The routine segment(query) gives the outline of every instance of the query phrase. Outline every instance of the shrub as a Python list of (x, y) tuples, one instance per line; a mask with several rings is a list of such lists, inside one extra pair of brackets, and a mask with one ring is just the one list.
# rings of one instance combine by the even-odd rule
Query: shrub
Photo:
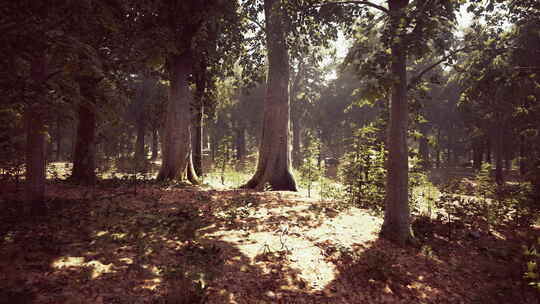
[(307, 188), (308, 192), (308, 197), (311, 197), (311, 193), (315, 182), (321, 179), (322, 173), (322, 169), (320, 168), (318, 160), (319, 152), (317, 148), (317, 140), (312, 134), (308, 133), (306, 138), (306, 142), (302, 149), (302, 154), (304, 157), (302, 162), (298, 169), (300, 177), (299, 184), (303, 187)]
[(345, 199), (350, 203), (358, 207), (370, 209), (381, 213), (384, 207), (385, 186), (386, 170), (385, 166), (386, 152), (383, 144), (377, 139), (378, 129), (371, 124), (358, 130), (354, 135), (349, 144), (349, 152), (346, 153), (342, 162), (340, 173), (344, 187)]

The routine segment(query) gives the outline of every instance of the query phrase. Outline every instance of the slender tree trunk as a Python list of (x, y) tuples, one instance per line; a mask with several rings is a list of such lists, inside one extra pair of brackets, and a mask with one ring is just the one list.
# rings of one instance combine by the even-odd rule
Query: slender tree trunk
[(419, 152), (421, 160), (421, 164), (423, 169), (429, 169), (430, 167), (429, 150), (429, 145), (427, 135), (428, 137), (427, 125), (425, 124), (421, 124), (420, 129), (422, 135), (419, 139)]
[(164, 135), (162, 139), (162, 165), (158, 176), (158, 180), (174, 180), (183, 181), (188, 179), (193, 183), (197, 183), (197, 176), (194, 171), (191, 153), (191, 123), (192, 115), (190, 110), (192, 98), (192, 95), (189, 90), (188, 78), (192, 71), (192, 56), (188, 51), (178, 55), (171, 55), (168, 61), (168, 70), (171, 84), (169, 92), (169, 98), (166, 115)]
[(453, 126), (450, 126), (449, 130), (448, 131), (447, 153), (447, 167), (450, 167), (454, 165), (454, 163), (452, 155), (453, 141), (452, 130)]
[(158, 151), (159, 143), (157, 127), (152, 130), (152, 149), (151, 160), (156, 160), (158, 156)]
[(476, 170), (480, 170), (482, 166), (483, 152), (483, 141), (481, 140), (476, 140), (473, 144), (473, 169)]
[(404, 15), (404, 10), (408, 4), (408, 0), (399, 0), (395, 1), (389, 1), (390, 21), (394, 34), (393, 41), (391, 45), (392, 59), (391, 69), (396, 79), (393, 84), (391, 98), (389, 130), (388, 135), (388, 150), (386, 191), (384, 220), (381, 231), (381, 236), (392, 241), (402, 244), (412, 241), (413, 237), (410, 220), (410, 212), (408, 200), (408, 152), (407, 141), (408, 109), (407, 98), (406, 47), (401, 36), (400, 23)]
[(61, 151), (62, 137), (61, 122), (59, 117), (57, 117), (56, 124), (56, 151), (55, 159), (56, 161), (60, 161), (61, 159)]
[(441, 162), (441, 150), (440, 152), (441, 138), (440, 129), (438, 129), (437, 132), (437, 140), (436, 157), (436, 167), (439, 168), (440, 168)]
[(236, 150), (236, 158), (239, 163), (239, 169), (243, 169), (245, 164), (246, 148), (245, 127), (241, 123), (236, 129), (236, 138), (235, 142)]
[(489, 164), (493, 163), (492, 162), (492, 142), (490, 138), (491, 136), (491, 134), (489, 134), (487, 139), (486, 148), (486, 162)]
[(527, 170), (525, 158), (525, 152), (526, 146), (525, 148), (526, 143), (525, 136), (523, 135), (520, 136), (519, 156), (519, 165), (520, 175), (524, 177), (527, 172)]
[(73, 166), (73, 171), (71, 177), (74, 181), (86, 184), (94, 184), (96, 180), (95, 167), (96, 169), (95, 160), (95, 138), (96, 118), (93, 106), (86, 102), (79, 105), (79, 110), (78, 114), (79, 122), (77, 130)]
[[(26, 166), (25, 177), (25, 200), (31, 207), (38, 214), (45, 210), (45, 204), (44, 200), (45, 192), (46, 170), (46, 128), (44, 116), (45, 109), (43, 105), (43, 101), (36, 100), (36, 102), (31, 104), (26, 107), (25, 115), (26, 121), (26, 158), (25, 162)], [(40, 56), (33, 61), (31, 67), (31, 76), (33, 80), (37, 85), (37, 90), (36, 95), (39, 99), (44, 93), (41, 87), (47, 79), (47, 60), (46, 56)]]
[(145, 139), (146, 127), (146, 123), (145, 119), (143, 115), (140, 115), (140, 116), (137, 122), (137, 137), (135, 151), (135, 160), (138, 165), (139, 165), (143, 164), (146, 160)]
[(503, 157), (504, 159), (503, 150), (503, 129), (502, 127), (498, 127), (496, 134), (497, 135), (495, 139), (495, 156), (496, 160), (495, 176), (495, 180), (497, 184), (501, 185), (504, 183), (503, 166)]
[(297, 191), (296, 183), (291, 171), (291, 161), (289, 137), (290, 109), (288, 92), (289, 86), (289, 58), (286, 43), (284, 12), (281, 7), (283, 0), (265, 0), (264, 2), (267, 48), (268, 48), (268, 69), (266, 94), (264, 104), (263, 129), (259, 153), (257, 169), (254, 175), (243, 187), (259, 190), (264, 190), (265, 185), (269, 183), (273, 190), (286, 190)]
[(195, 111), (193, 121), (193, 129), (194, 129), (192, 138), (193, 138), (192, 144), (193, 146), (193, 166), (195, 171), (198, 176), (202, 176), (203, 174), (202, 158), (203, 140), (203, 122), (204, 110), (204, 106), (201, 101), (200, 104), (194, 109)]
[(123, 156), (126, 157), (131, 157), (131, 153), (134, 151), (132, 143), (133, 135), (133, 131), (131, 127), (128, 127), (127, 136), (123, 152)]
[(304, 65), (301, 60), (298, 65), (298, 70), (290, 89), (291, 95), (290, 97), (292, 110), (291, 114), (292, 118), (293, 145), (292, 154), (292, 159), (293, 167), (296, 168), (300, 167), (302, 160), (301, 152), (300, 147), (301, 117), (301, 107), (298, 103), (297, 96), (300, 88), (300, 84), (301, 80), (304, 76)]

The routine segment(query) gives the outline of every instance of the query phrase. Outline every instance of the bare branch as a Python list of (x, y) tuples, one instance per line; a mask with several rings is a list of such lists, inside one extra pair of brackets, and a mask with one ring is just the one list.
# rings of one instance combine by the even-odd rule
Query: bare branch
[(436, 67), (440, 64), (449, 59), (449, 58), (462, 51), (469, 49), (469, 47), (464, 47), (455, 50), (450, 53), (434, 63), (427, 67), (414, 77), (411, 80), (407, 86), (408, 91), (409, 90), (411, 89), (419, 83), (424, 75)]
[(244, 16), (246, 19), (252, 22), (256, 25), (262, 30), (263, 30), (264, 32), (265, 28), (259, 21), (254, 19), (247, 16)]
[(378, 5), (369, 1), (351, 0), (349, 1), (336, 1), (321, 3), (321, 4), (317, 6), (320, 6), (332, 4), (349, 4), (364, 5), (369, 7), (374, 8), (387, 14), (389, 14), (389, 10), (386, 8), (380, 5)]

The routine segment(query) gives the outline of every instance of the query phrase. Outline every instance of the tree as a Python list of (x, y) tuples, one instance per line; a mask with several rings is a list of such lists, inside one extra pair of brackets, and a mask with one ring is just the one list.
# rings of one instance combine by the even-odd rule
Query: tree
[[(162, 57), (170, 86), (169, 96), (162, 139), (162, 165), (158, 176), (159, 180), (175, 179), (180, 181), (187, 180), (193, 183), (199, 183), (193, 166), (192, 155), (193, 114), (194, 98), (189, 86), (191, 81), (190, 77), (196, 70), (195, 60), (212, 51), (215, 47), (215, 43), (206, 43), (213, 29), (212, 23), (221, 21), (224, 25), (215, 36), (227, 41), (227, 37), (236, 43), (240, 40), (235, 37), (238, 30), (237, 2), (210, 1), (206, 2), (196, 1), (162, 1), (156, 13), (151, 11), (146, 14), (150, 24), (157, 24), (156, 29), (166, 37), (157, 51)], [(229, 44), (221, 50), (221, 54), (225, 56), (225, 63), (230, 61), (226, 54), (239, 47), (233, 47)], [(150, 54), (155, 50), (149, 50)]]
[(255, 174), (243, 187), (252, 189), (263, 190), (268, 182), (273, 190), (286, 190), (297, 191), (297, 186), (291, 171), (291, 159), (289, 137), (290, 108), (288, 92), (289, 86), (289, 57), (286, 40), (285, 19), (282, 0), (264, 0), (266, 43), (268, 50), (268, 68), (266, 84), (266, 93), (264, 106), (263, 129), (257, 167)]
[[(381, 236), (401, 244), (407, 243), (413, 239), (410, 221), (410, 214), (408, 198), (408, 155), (407, 136), (409, 113), (408, 90), (415, 87), (427, 72), (451, 57), (452, 52), (423, 70), (408, 80), (407, 73), (407, 60), (412, 57), (421, 58), (434, 50), (443, 54), (449, 46), (451, 29), (455, 15), (455, 11), (459, 3), (452, 1), (440, 1), (435, 3), (423, 2), (416, 2), (409, 3), (409, 0), (388, 0), (388, 8), (366, 1), (355, 1), (333, 2), (333, 5), (353, 5), (375, 9), (384, 14), (388, 19), (388, 26), (384, 28), (379, 37), (385, 48), (374, 57), (377, 66), (386, 67), (392, 75), (379, 75), (376, 69), (372, 69), (371, 75), (378, 78), (381, 84), (379, 93), (373, 95), (384, 96), (384, 90), (390, 89), (390, 112), (387, 143), (388, 149), (386, 190), (384, 222), (381, 231)], [(366, 10), (362, 13), (366, 18), (367, 26), (374, 18), (373, 14)], [(389, 55), (385, 49), (390, 49)]]
[[(34, 202), (38, 210), (43, 204), (45, 177), (45, 150), (48, 127), (53, 110), (69, 108), (77, 97), (74, 92), (76, 73), (73, 68), (73, 63), (78, 55), (92, 48), (85, 43), (81, 33), (71, 29), (86, 27), (81, 32), (101, 34), (96, 28), (103, 28), (103, 24), (112, 22), (117, 8), (109, 3), (98, 1), (91, 3), (87, 1), (59, 1), (49, 8), (49, 3), (30, 1), (16, 1), (2, 6), (1, 13), (4, 18), (0, 24), (3, 30), (2, 45), (2, 67), (5, 72), (2, 75), (3, 98), (8, 100), (7, 104), (15, 106), (20, 103), (25, 112), (27, 139), (26, 155), (27, 159), (27, 175), (26, 184), (27, 201)], [(65, 14), (66, 10), (72, 14)]]
[[(337, 36), (336, 28), (328, 25), (324, 21), (330, 22), (331, 18), (326, 18), (317, 7), (318, 1), (313, 0), (305, 1), (265, 0), (263, 5), (258, 5), (258, 0), (246, 5), (247, 14), (249, 19), (259, 26), (259, 30), (264, 34), (267, 51), (267, 74), (263, 118), (263, 128), (256, 171), (251, 179), (241, 187), (260, 190), (264, 189), (268, 183), (273, 190), (297, 190), (296, 182), (291, 172), (290, 130), (290, 102), (289, 98), (290, 64), (290, 57), (297, 58), (307, 55), (310, 46), (328, 45), (329, 39)], [(256, 21), (259, 11), (257, 7), (263, 8), (265, 17), (264, 27)], [(257, 47), (257, 38), (254, 46)]]

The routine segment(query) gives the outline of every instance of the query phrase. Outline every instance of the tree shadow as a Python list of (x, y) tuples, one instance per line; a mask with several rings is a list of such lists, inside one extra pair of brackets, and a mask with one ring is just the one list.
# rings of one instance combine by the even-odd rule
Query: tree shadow
[[(343, 246), (339, 244), (340, 239), (330, 239), (323, 243), (315, 243), (309, 248), (270, 246), (263, 240), (255, 243), (251, 236), (260, 232), (278, 239), (284, 231), (281, 224), (294, 224), (311, 230), (324, 225), (309, 208), (294, 209), (294, 204), (275, 195), (266, 196), (246, 191), (202, 191), (194, 189), (180, 189), (168, 191), (143, 191), (136, 195), (113, 196), (106, 190), (97, 188), (94, 198), (111, 197), (106, 199), (58, 198), (52, 200), (47, 214), (42, 216), (26, 216), (21, 202), (3, 203), (0, 215), (1, 240), (0, 263), (0, 298), (6, 303), (137, 303), (298, 303), (494, 303), (509, 302), (534, 303), (538, 300), (527, 286), (520, 285), (522, 273), (516, 265), (519, 247), (511, 231), (506, 230), (506, 240), (488, 238), (472, 239), (466, 229), (454, 226), (451, 240), (446, 237), (447, 223), (443, 221), (430, 221), (422, 246), (401, 248), (382, 240)], [(319, 264), (325, 262), (332, 271), (330, 279), (318, 285), (305, 275), (306, 267), (312, 267), (316, 273)], [(231, 219), (226, 216), (226, 210), (239, 210), (247, 206), (250, 213)], [(298, 260), (312, 258), (315, 254), (320, 263)], [(277, 211), (262, 217), (256, 215), (269, 210)], [(493, 248), (508, 248), (506, 253)]]

